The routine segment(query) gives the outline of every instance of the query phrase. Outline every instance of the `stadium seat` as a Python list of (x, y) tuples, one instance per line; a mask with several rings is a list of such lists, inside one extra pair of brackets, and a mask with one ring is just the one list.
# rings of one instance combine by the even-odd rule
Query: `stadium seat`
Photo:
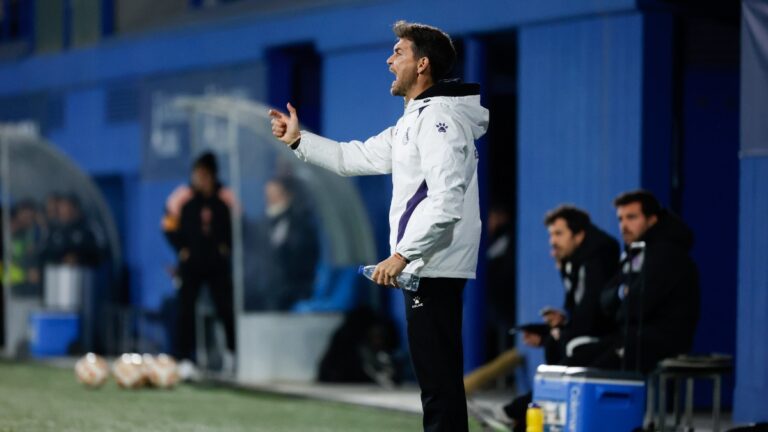
[(320, 266), (318, 272), (313, 297), (307, 300), (298, 302), (293, 308), (293, 312), (302, 313), (339, 311), (351, 310), (359, 301), (362, 278), (357, 275), (357, 266), (334, 267), (326, 266)]

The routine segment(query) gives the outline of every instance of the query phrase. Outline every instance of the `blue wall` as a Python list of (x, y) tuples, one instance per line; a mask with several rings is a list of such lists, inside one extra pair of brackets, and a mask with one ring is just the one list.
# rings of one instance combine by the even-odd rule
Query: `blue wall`
[(105, 80), (244, 61), (262, 57), (266, 48), (306, 41), (314, 42), (322, 52), (328, 52), (393, 42), (390, 25), (399, 19), (428, 22), (456, 35), (505, 29), (525, 23), (634, 10), (635, 0), (556, 0), (545, 2), (478, 0), (472, 2), (431, 0), (418, 2), (399, 0), (347, 8), (341, 7), (311, 8), (302, 13), (245, 16), (212, 23), (198, 24), (122, 37), (91, 47), (73, 50), (65, 53), (38, 56), (2, 65), (0, 69), (0, 95), (56, 86), (70, 86), (77, 83), (101, 82)]
[(673, 19), (670, 14), (648, 13), (643, 16), (643, 75), (642, 80), (643, 92), (642, 125), (642, 168), (641, 181), (642, 187), (653, 192), (662, 204), (667, 206), (671, 205), (672, 175), (672, 153), (673, 94), (674, 53)]
[(50, 131), (48, 138), (89, 173), (96, 175), (106, 173), (127, 173), (134, 172), (141, 162), (141, 129), (138, 123), (132, 122), (107, 124), (105, 112), (105, 90), (103, 86), (89, 86), (73, 89), (68, 92), (65, 100), (64, 117), (64, 127)]
[(736, 383), (735, 408), (734, 417), (740, 421), (768, 421), (768, 369), (766, 365), (768, 358), (768, 344), (765, 339), (768, 332), (768, 267), (765, 260), (768, 255), (768, 231), (765, 225), (768, 220), (768, 157), (753, 157), (741, 159), (741, 176), (739, 246), (739, 281), (737, 343)]
[[(487, 325), (486, 266), (482, 251), (479, 257), (476, 275), (476, 279), (468, 282), (464, 290), (463, 344), (465, 354), (464, 367), (467, 372), (473, 370), (486, 362), (486, 339), (480, 335), (485, 335)], [(468, 82), (484, 82), (488, 76), (486, 68), (488, 62), (486, 45), (476, 38), (465, 38), (464, 43), (464, 63), (462, 68), (464, 72), (463, 78)], [(477, 170), (481, 218), (485, 222), (489, 203), (489, 140), (487, 134), (475, 143), (480, 157)], [(487, 230), (483, 229), (481, 236), (480, 251), (487, 250)], [(488, 108), (487, 87), (481, 87), (481, 103)]]
[(735, 407), (734, 418), (739, 421), (768, 421), (768, 337), (768, 267), (765, 262), (768, 255), (768, 153), (768, 124), (765, 120), (765, 114), (768, 110), (768, 72), (764, 66), (768, 56), (768, 41), (764, 32), (768, 25), (768, 12), (763, 1), (744, 0), (742, 4), (741, 73), (741, 121), (740, 126), (741, 156), (740, 167), (738, 277), (738, 310)]

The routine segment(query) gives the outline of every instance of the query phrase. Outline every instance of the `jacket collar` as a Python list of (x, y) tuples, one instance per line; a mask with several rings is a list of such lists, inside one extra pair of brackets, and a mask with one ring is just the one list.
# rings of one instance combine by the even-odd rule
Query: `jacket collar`
[(445, 96), (450, 97), (458, 97), (476, 95), (480, 94), (480, 85), (475, 83), (464, 83), (459, 79), (452, 79), (450, 80), (440, 80), (417, 96), (414, 100), (422, 100), (433, 97)]
[(425, 90), (415, 98), (408, 103), (405, 108), (405, 112), (410, 112), (416, 109), (420, 109), (432, 103), (433, 98), (452, 97), (456, 97), (479, 96), (480, 92), (480, 85), (475, 83), (464, 83), (459, 79), (454, 79), (450, 80), (442, 80)]

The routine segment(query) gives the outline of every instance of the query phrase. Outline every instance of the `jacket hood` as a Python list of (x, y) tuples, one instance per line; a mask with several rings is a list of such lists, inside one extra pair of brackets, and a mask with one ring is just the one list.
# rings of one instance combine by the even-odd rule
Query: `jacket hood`
[(586, 234), (583, 242), (574, 252), (572, 256), (564, 260), (579, 264), (591, 257), (600, 256), (609, 260), (618, 258), (619, 250), (618, 242), (612, 237), (591, 223), (586, 229)]
[(613, 252), (618, 258), (618, 244), (615, 239), (594, 225), (590, 224), (586, 230), (586, 235), (584, 239), (584, 242), (580, 250), (581, 255), (588, 256), (598, 251), (613, 248)]
[(464, 124), (470, 127), (474, 139), (477, 140), (485, 134), (488, 128), (489, 118), (489, 111), (480, 104), (480, 85), (473, 83), (463, 83), (459, 80), (441, 80), (423, 92), (406, 105), (406, 113), (416, 110), (421, 110), (432, 104), (447, 104), (464, 120)]
[(656, 242), (671, 243), (679, 246), (688, 251), (693, 247), (694, 239), (693, 231), (676, 215), (666, 210), (662, 210), (662, 212), (658, 217), (658, 221), (653, 227), (649, 229), (643, 237), (644, 240), (651, 242)]

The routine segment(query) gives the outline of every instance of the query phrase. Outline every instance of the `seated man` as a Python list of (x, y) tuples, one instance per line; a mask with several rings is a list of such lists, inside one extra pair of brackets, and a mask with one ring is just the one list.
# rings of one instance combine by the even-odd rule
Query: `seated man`
[(646, 373), (652, 371), (661, 359), (687, 353), (691, 349), (698, 319), (700, 298), (697, 267), (689, 255), (693, 242), (693, 235), (689, 228), (676, 216), (663, 209), (655, 197), (648, 191), (638, 190), (625, 193), (617, 197), (614, 202), (622, 235), (626, 249), (622, 267), (605, 289), (602, 296), (603, 309), (618, 323), (616, 330), (601, 343), (603, 349), (584, 365), (593, 367), (636, 370)]
[[(609, 235), (593, 225), (587, 212), (573, 206), (563, 205), (552, 210), (545, 215), (544, 223), (548, 230), (552, 256), (560, 273), (565, 291), (563, 311), (545, 307), (543, 315), (549, 330), (542, 333), (528, 330), (531, 326), (522, 326), (523, 340), (526, 345), (545, 348), (545, 358), (548, 365), (582, 361), (576, 355), (568, 356), (575, 345), (596, 341), (600, 337), (612, 332), (612, 322), (600, 312), (600, 298), (602, 289), (618, 268), (619, 247), (617, 242)], [(513, 349), (503, 354), (497, 359), (465, 377), (465, 388), (469, 394), (480, 385), (496, 377), (491, 371), (504, 373), (521, 362), (519, 354)], [(530, 393), (518, 398), (505, 408), (505, 413), (515, 422), (515, 430), (525, 430), (525, 410), (532, 397)], [(502, 363), (508, 367), (502, 368)]]
[(262, 262), (268, 266), (263, 269), (266, 282), (262, 290), (262, 301), (266, 310), (291, 310), (298, 301), (312, 297), (316, 270), (320, 255), (319, 239), (312, 212), (307, 204), (308, 198), (301, 193), (301, 186), (296, 178), (283, 176), (268, 180), (265, 189), (267, 219), (262, 222), (263, 236), (261, 245), (266, 253)]
[(545, 308), (541, 313), (551, 330), (545, 336), (523, 330), (523, 342), (531, 346), (543, 346), (546, 350), (546, 360), (548, 364), (577, 364), (581, 361), (575, 357), (577, 347), (596, 340), (599, 337), (612, 332), (612, 323), (600, 311), (600, 297), (602, 289), (618, 268), (619, 247), (617, 242), (610, 236), (592, 224), (588, 213), (575, 207), (565, 205), (546, 213), (545, 222), (550, 236), (551, 255), (555, 259), (565, 290), (564, 310)]
[[(612, 237), (591, 223), (588, 213), (573, 206), (563, 205), (547, 213), (545, 221), (549, 234), (550, 252), (559, 270), (565, 291), (564, 310), (545, 308), (542, 314), (550, 329), (549, 333), (543, 334), (523, 330), (523, 342), (530, 346), (545, 347), (545, 361), (549, 364), (578, 365), (584, 361), (578, 354), (592, 350), (580, 348), (598, 341), (600, 337), (613, 332), (613, 323), (601, 313), (600, 302), (602, 289), (618, 268), (619, 245)], [(519, 397), (504, 408), (507, 415), (513, 420), (516, 431), (525, 429), (525, 411), (532, 398), (530, 393)]]

